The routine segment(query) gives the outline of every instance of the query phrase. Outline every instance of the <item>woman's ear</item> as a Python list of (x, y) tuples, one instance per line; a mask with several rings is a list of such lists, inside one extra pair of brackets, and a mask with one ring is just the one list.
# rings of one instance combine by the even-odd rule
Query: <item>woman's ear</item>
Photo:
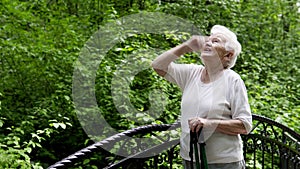
[(233, 58), (234, 52), (232, 51), (227, 51), (227, 52), (224, 57), (230, 60)]
[(223, 60), (224, 58), (223, 62), (224, 60), (223, 65), (226, 70), (229, 66), (232, 60), (234, 55), (233, 51), (227, 51), (226, 54), (225, 53)]

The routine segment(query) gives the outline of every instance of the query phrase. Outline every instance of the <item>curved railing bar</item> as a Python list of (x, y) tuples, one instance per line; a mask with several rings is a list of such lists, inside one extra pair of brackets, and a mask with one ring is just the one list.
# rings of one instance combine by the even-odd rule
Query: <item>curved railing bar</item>
[[(179, 127), (180, 127), (180, 122), (175, 122), (177, 123), (169, 124), (156, 124), (144, 126), (139, 127), (122, 132), (107, 138), (103, 140), (93, 144), (76, 152), (73, 154), (63, 159), (48, 167), (48, 169), (55, 169), (60, 168), (73, 163), (76, 159), (79, 159), (92, 153), (95, 152), (104, 145), (119, 141), (126, 136), (130, 137), (139, 134), (143, 134), (152, 132), (157, 131), (165, 131), (169, 129), (175, 129)], [(277, 122), (269, 118), (259, 115), (253, 114), (252, 116), (253, 120), (255, 120), (260, 121), (253, 128), (251, 132), (261, 123), (263, 122), (274, 125), (275, 126), (290, 134), (293, 138), (297, 140), (297, 142), (300, 142), (300, 134), (299, 134), (293, 130), (284, 125)]]
[(300, 153), (295, 149), (291, 147), (290, 147), (283, 143), (275, 139), (268, 138), (260, 135), (258, 134), (249, 134), (248, 136), (247, 134), (247, 139), (243, 140), (245, 141), (248, 141), (249, 139), (258, 138), (263, 141), (265, 141), (269, 143), (275, 143), (275, 145), (280, 146), (283, 148), (287, 148), (293, 152), (293, 153), (298, 154)]
[[(299, 141), (300, 141), (300, 134), (299, 134), (293, 130), (284, 125), (277, 122), (271, 119), (260, 115), (254, 114), (253, 113), (252, 118), (255, 120), (257, 120), (261, 122), (265, 122), (273, 125), (277, 127), (282, 129), (287, 132), (291, 135), (296, 139)], [(255, 128), (255, 127), (252, 130), (252, 132)]]
[(100, 141), (80, 150), (69, 156), (63, 159), (48, 167), (48, 169), (55, 169), (63, 167), (70, 164), (77, 159), (78, 159), (94, 152), (95, 152), (104, 145), (109, 144), (111, 144), (111, 142), (116, 142), (122, 140), (122, 138), (126, 136), (129, 137), (139, 134), (147, 133), (155, 131), (165, 131), (169, 129), (175, 129), (179, 127), (181, 123), (178, 122), (171, 124), (156, 124), (138, 127), (133, 129), (127, 130), (123, 132), (117, 134)]
[(143, 157), (146, 153), (148, 156), (150, 152), (151, 153), (155, 155), (155, 153), (158, 153), (162, 151), (163, 150), (168, 150), (165, 148), (170, 148), (178, 144), (179, 143), (179, 139), (174, 139), (176, 140), (169, 141), (155, 146), (145, 150), (141, 152), (139, 152), (135, 154), (125, 158), (107, 167), (103, 168), (104, 169), (111, 169), (119, 167), (124, 164), (125, 161), (135, 158)]

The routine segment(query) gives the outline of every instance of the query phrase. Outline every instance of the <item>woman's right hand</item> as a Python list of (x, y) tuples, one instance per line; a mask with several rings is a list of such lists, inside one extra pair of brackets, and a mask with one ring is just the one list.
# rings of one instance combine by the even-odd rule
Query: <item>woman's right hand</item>
[(202, 52), (201, 51), (204, 45), (205, 41), (205, 36), (193, 35), (189, 40), (184, 43), (188, 46), (188, 47), (192, 49), (192, 51), (198, 52)]

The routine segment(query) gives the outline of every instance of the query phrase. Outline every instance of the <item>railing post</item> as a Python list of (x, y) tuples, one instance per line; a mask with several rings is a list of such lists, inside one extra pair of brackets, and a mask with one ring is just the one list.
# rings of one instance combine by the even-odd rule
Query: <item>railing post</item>
[[(283, 147), (282, 146), (280, 154), (281, 164), (281, 168), (284, 169), (288, 169), (287, 160), (288, 156), (287, 158), (288, 155), (285, 148)], [(282, 134), (282, 143), (286, 144), (286, 139), (285, 134), (283, 129)]]
[(174, 154), (174, 148), (176, 147), (172, 147), (170, 150), (169, 152), (168, 150), (168, 160), (170, 165), (170, 169), (172, 169)]

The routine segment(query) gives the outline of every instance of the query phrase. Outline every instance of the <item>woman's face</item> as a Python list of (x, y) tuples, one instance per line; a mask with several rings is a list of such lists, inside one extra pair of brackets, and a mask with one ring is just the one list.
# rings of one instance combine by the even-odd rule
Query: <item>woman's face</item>
[(222, 56), (223, 53), (226, 53), (225, 47), (225, 43), (226, 41), (224, 36), (220, 34), (214, 34), (216, 35), (212, 35), (207, 38), (204, 44), (204, 46), (201, 52), (201, 55), (204, 56), (209, 57), (213, 57), (218, 56), (218, 57)]
[(210, 36), (206, 39), (203, 49), (202, 47), (201, 55), (202, 59), (206, 62), (211, 62), (215, 64), (217, 64), (216, 62), (220, 63), (220, 61), (223, 65), (227, 63), (229, 58), (227, 58), (228, 52), (225, 48), (226, 39), (224, 35), (220, 34), (215, 34)]

